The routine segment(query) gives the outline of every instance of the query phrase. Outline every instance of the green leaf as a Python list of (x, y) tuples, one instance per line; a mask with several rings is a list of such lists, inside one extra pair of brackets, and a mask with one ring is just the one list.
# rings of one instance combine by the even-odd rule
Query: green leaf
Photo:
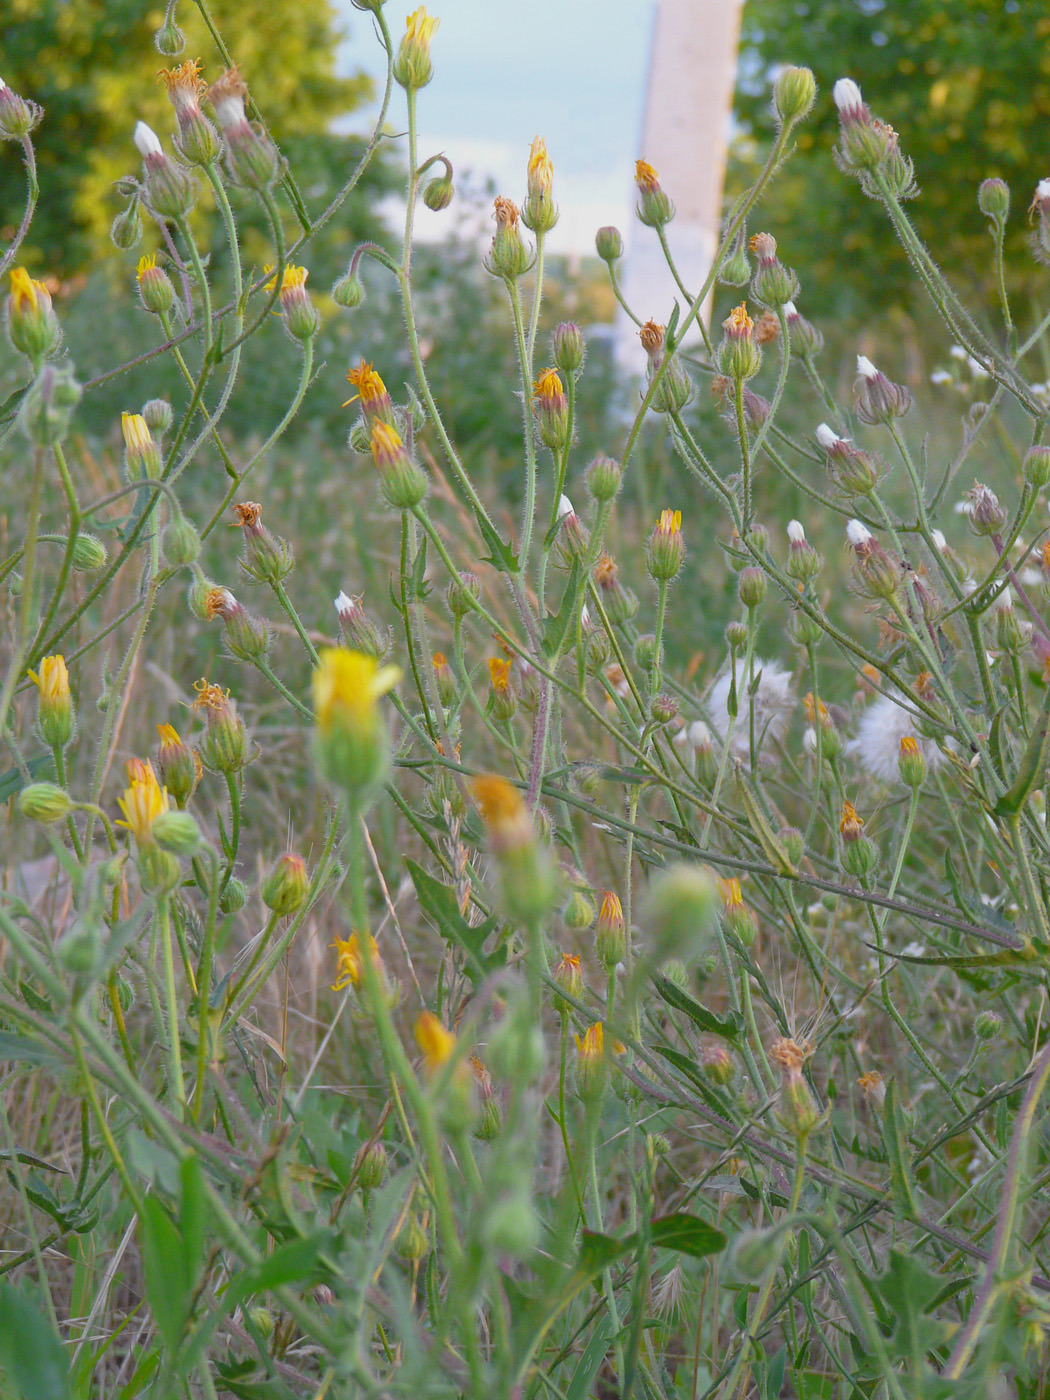
[(71, 1393), (66, 1355), (43, 1310), (9, 1284), (0, 1286), (0, 1359), (9, 1379), (18, 1388), (10, 1400), (70, 1400)]
[(544, 621), (541, 642), (541, 653), (548, 659), (554, 659), (560, 651), (570, 626), (575, 623), (578, 610), (581, 581), (580, 561), (574, 558), (569, 578), (562, 596), (561, 605), (557, 614), (548, 616)]
[(738, 1013), (731, 1013), (727, 1018), (722, 1018), (707, 1010), (693, 997), (664, 975), (656, 973), (652, 979), (654, 987), (665, 1002), (686, 1015), (703, 1031), (733, 1041), (738, 1038), (743, 1021)]
[(725, 1249), (727, 1240), (723, 1233), (700, 1218), (684, 1212), (677, 1212), (669, 1215), (653, 1219), (650, 1225), (651, 1242), (655, 1245), (697, 1258), (702, 1258)]
[(890, 1171), (890, 1181), (896, 1212), (901, 1219), (916, 1220), (919, 1215), (919, 1204), (910, 1164), (910, 1150), (897, 1088), (896, 1081), (891, 1079), (886, 1085), (886, 1096), (882, 1108), (881, 1121), (882, 1135)]
[(146, 1292), (156, 1321), (168, 1350), (174, 1354), (180, 1345), (189, 1313), (190, 1294), (184, 1272), (183, 1242), (178, 1229), (170, 1214), (156, 1195), (151, 1194), (144, 1199), (140, 1216), (140, 1225)]
[(304, 1238), (293, 1239), (280, 1246), (262, 1261), (256, 1269), (243, 1273), (237, 1283), (238, 1297), (244, 1297), (251, 1293), (267, 1291), (292, 1283), (305, 1283), (311, 1281), (319, 1254), (334, 1243), (329, 1231), (319, 1231)]
[[(62, 1059), (51, 1047), (24, 1036), (9, 1032), (0, 1032), (0, 1062), (15, 1061), (52, 1066), (56, 1066), (62, 1064)], [(49, 1002), (44, 1007), (32, 1006), (36, 1010), (52, 1010)], [(42, 1000), (34, 994), (36, 1001)]]
[(589, 1231), (582, 1231), (580, 1247), (574, 1270), (577, 1275), (588, 1278), (602, 1272), (632, 1247), (634, 1236), (622, 1241), (610, 1235)]
[(482, 514), (478, 520), (479, 529), (490, 552), (486, 561), (501, 572), (514, 574), (519, 572), (519, 559), (502, 540), (486, 516)]
[[(0, 774), (0, 805), (4, 804), (21, 791), (26, 781), (20, 768), (13, 767)], [(39, 754), (28, 760), (26, 767), (31, 781), (46, 779), (55, 780), (54, 758), (50, 753)]]
[(1037, 721), (1033, 726), (1013, 784), (998, 800), (992, 810), (995, 816), (1017, 816), (1032, 791), (1044, 780), (1050, 753), (1050, 686), (1044, 694), (1043, 704)]
[(431, 590), (425, 579), (427, 558), (427, 537), (423, 536), (418, 547), (413, 564), (409, 594), (415, 600), (421, 602), (425, 600)]
[(586, 1400), (591, 1392), (592, 1384), (608, 1348), (611, 1334), (611, 1324), (607, 1314), (603, 1313), (599, 1318), (589, 1342), (579, 1360), (565, 1393), (565, 1400)]
[(470, 925), (460, 911), (455, 891), (425, 871), (412, 858), (406, 858), (406, 865), (415, 887), (422, 911), (435, 923), (443, 938), (463, 948), (468, 956), (468, 974), (475, 985), (505, 963), (506, 949), (501, 947), (487, 954), (483, 950), (483, 944), (496, 927), (497, 920), (490, 918), (475, 926)]

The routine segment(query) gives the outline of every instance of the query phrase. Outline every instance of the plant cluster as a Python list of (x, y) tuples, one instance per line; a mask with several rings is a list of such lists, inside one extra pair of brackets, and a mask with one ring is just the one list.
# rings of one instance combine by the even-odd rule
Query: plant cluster
[[(851, 79), (835, 83), (839, 166), (882, 211), (988, 399), (969, 406), (960, 443), (944, 449), (915, 432), (913, 392), (859, 355), (851, 403), (839, 402), (821, 372), (822, 333), (797, 310), (806, 284), (753, 221), (818, 93), (808, 68), (784, 68), (772, 87), (777, 131), (757, 181), (730, 209), (709, 277), (694, 288), (674, 270), (674, 199), (648, 161), (637, 164), (638, 214), (678, 278), (681, 301), (656, 320), (627, 305), (648, 363), (630, 420), (608, 425), (608, 451), (581, 462), (575, 431), (587, 336), (569, 321), (540, 343), (546, 237), (558, 219), (554, 166), (542, 138), (532, 144), (521, 205), (500, 194), (484, 265), (503, 292), (517, 372), (505, 402), (520, 418), (521, 516), (512, 522), (433, 395), (415, 313), (413, 225), (418, 202), (441, 211), (456, 197), (448, 159), (420, 156), (418, 110), (438, 21), (420, 7), (392, 39), (381, 0), (362, 0), (389, 59), (385, 100), (364, 157), (318, 217), (294, 199), (285, 160), (235, 68), (205, 83), (194, 60), (165, 71), (174, 131), (133, 128), (142, 170), (122, 181), (113, 241), (126, 252), (147, 226), (157, 247), (138, 261), (134, 292), (155, 325), (156, 396), (122, 414), (124, 484), (106, 491), (72, 449), (82, 395), (47, 283), (15, 264), (37, 201), (34, 142), (47, 114), (0, 83), (0, 137), (22, 145), (30, 193), (9, 249), (6, 332), (25, 379), (1, 412), (5, 507), (17, 533), (0, 569), (9, 636), (0, 679), (10, 866), (0, 901), (0, 1127), (10, 1248), (0, 1264), (0, 1369), (21, 1396), (394, 1396), (895, 1397), (1045, 1393), (1050, 1283), (1040, 1202), (1050, 1171), (1041, 1111), (1050, 1073), (1044, 1010), (1050, 939), (1050, 562), (1045, 390), (1032, 380), (1050, 317), (1026, 325), (1013, 314), (1002, 264), (1011, 192), (995, 179), (979, 188), (1001, 300), (1001, 326), (981, 327), (942, 275), (904, 210), (918, 190), (905, 139), (870, 111)], [(351, 370), (344, 512), (369, 495), (397, 544), (387, 600), (341, 592), (332, 607), (298, 587), (295, 563), (314, 543), (275, 534), (249, 480), (303, 407), (322, 321), (301, 259), (350, 194), (378, 145), (395, 87), (406, 99), (407, 186), (401, 251), (359, 244), (330, 298), (350, 318), (365, 300), (364, 259), (390, 278), (404, 310), (405, 348), (366, 344)], [(223, 430), (249, 337), (275, 337), (279, 322), (298, 364), (260, 442), (246, 449)], [(719, 653), (682, 666), (705, 599), (685, 595), (687, 550), (716, 558), (739, 600)], [(681, 469), (674, 494), (640, 533), (619, 519), (621, 487), (650, 439), (668, 442)], [(205, 200), (225, 229), (234, 295), (222, 299), (194, 237), (193, 212)], [(288, 1027), (295, 987), (320, 947), (325, 969), (309, 1056)], [(291, 850), (269, 788), (278, 747), (290, 755), (297, 795)], [(243, 211), (269, 226), (271, 263), (257, 270), (242, 257)], [(714, 333), (700, 316), (715, 283), (747, 290)], [(1050, 256), (1050, 180), (1031, 203), (1036, 253)], [(608, 227), (595, 240), (618, 298), (622, 236)], [(396, 403), (381, 369), (405, 352), (415, 381)], [(784, 482), (806, 500), (806, 521), (770, 516)], [(185, 668), (201, 635), (216, 640), (205, 676)], [(173, 2), (157, 45), (180, 56)], [(175, 699), (152, 684), (165, 646)], [(695, 414), (698, 393), (713, 395), (723, 423)]]

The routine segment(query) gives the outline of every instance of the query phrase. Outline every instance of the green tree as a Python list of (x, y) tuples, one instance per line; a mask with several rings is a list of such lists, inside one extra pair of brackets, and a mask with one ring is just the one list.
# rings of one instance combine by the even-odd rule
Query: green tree
[[(824, 156), (789, 163), (757, 219), (781, 239), (783, 258), (807, 270), (802, 303), (809, 314), (820, 311), (820, 287), (835, 287), (835, 315), (861, 317), (890, 300), (905, 300), (914, 290), (905, 256), (887, 233), (880, 207), (864, 197), (854, 181), (836, 169), (830, 155), (839, 127), (830, 92), (837, 77), (849, 76), (859, 83), (871, 111), (898, 130), (902, 149), (913, 158), (921, 194), (910, 210), (920, 232), (948, 274), (973, 297), (975, 289), (991, 303), (991, 244), (976, 202), (977, 186), (986, 176), (999, 176), (1011, 186), (1013, 202), (1008, 235), (1008, 257), (1017, 290), (1029, 290), (1046, 277), (1025, 250), (1026, 212), (1038, 180), (1047, 175), (1046, 152), (1038, 137), (1050, 118), (1050, 16), (1039, 0), (862, 0), (747, 0), (743, 19), (739, 113), (756, 146), (769, 139), (773, 124), (768, 99), (770, 77), (778, 64), (806, 64), (815, 71), (821, 90), (816, 110), (797, 136), (800, 155), (818, 148)], [(737, 146), (731, 193), (744, 187), (754, 170), (752, 144), (745, 137)]]
[[(9, 87), (43, 106), (45, 119), (35, 135), (41, 194), (24, 259), (34, 268), (66, 278), (88, 271), (112, 251), (107, 230), (121, 204), (112, 185), (120, 176), (140, 170), (131, 132), (140, 118), (167, 140), (175, 123), (163, 85), (153, 80), (160, 67), (181, 61), (162, 57), (153, 41), (165, 18), (163, 5), (131, 0), (6, 0), (1, 75)], [(346, 138), (331, 134), (331, 123), (360, 107), (371, 94), (371, 80), (362, 74), (342, 78), (335, 74), (335, 48), (340, 37), (329, 0), (219, 0), (200, 7), (185, 0), (174, 17), (187, 38), (182, 57), (201, 57), (204, 79), (213, 80), (225, 67), (222, 55), (201, 14), (204, 10), (248, 84), (251, 95), (275, 140), (303, 180), (302, 155), (310, 144), (309, 179), (328, 193), (341, 185), (354, 161)], [(21, 218), (25, 198), (18, 145), (0, 146), (0, 227), (9, 237)], [(363, 200), (352, 201), (348, 216), (355, 236), (375, 234)], [(367, 176), (372, 192), (384, 181), (383, 166), (372, 163)]]

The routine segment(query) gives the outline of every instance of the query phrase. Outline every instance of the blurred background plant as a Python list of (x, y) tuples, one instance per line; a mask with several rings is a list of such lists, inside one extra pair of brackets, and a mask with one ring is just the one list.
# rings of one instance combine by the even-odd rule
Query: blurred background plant
[[(387, 98), (366, 137), (330, 135), (364, 88), (333, 78), (326, 7), (210, 8), (200, 0), (151, 16), (169, 80), (156, 87), (137, 7), (19, 10), (0, 105), (7, 169), (26, 164), (29, 201), (9, 211), (2, 422), (0, 734), (8, 755), (0, 926), (0, 1125), (6, 1253), (0, 1261), (0, 1378), (13, 1396), (286, 1395), (1039, 1396), (1046, 1382), (1045, 1136), (1049, 675), (1045, 322), (1029, 293), (1050, 244), (1050, 187), (1019, 167), (1015, 189), (945, 166), (971, 213), (950, 225), (938, 184), (930, 255), (911, 168), (932, 128), (841, 70), (778, 69), (744, 108), (759, 159), (731, 196), (713, 271), (662, 326), (631, 306), (649, 365), (643, 385), (619, 383), (599, 329), (616, 307), (617, 238), (604, 231), (593, 263), (571, 268), (544, 247), (558, 213), (556, 171), (538, 137), (512, 201), (489, 202), (426, 149), (426, 88), (441, 40), (425, 8), (392, 35), (379, 0), (361, 0), (388, 58)], [(799, 182), (835, 179), (850, 231), (871, 230), (851, 267), (826, 268)], [(753, 0), (749, 82), (800, 36)], [(907, 251), (916, 281), (881, 280), (878, 302), (861, 299), (860, 254), (879, 260), (894, 235)], [(673, 204), (654, 168), (638, 164), (639, 217), (674, 241)], [(971, 307), (958, 302), (938, 263), (991, 268)], [(415, 246), (418, 201), (449, 210), (448, 244)], [(907, 380), (882, 370), (904, 323), (919, 367)], [(377, 201), (403, 187), (405, 227), (384, 229)], [(972, 39), (933, 19), (928, 41), (952, 56)], [(848, 290), (805, 320), (822, 279)], [(62, 155), (76, 131), (92, 131), (90, 161)], [(838, 174), (809, 136), (832, 133)]]

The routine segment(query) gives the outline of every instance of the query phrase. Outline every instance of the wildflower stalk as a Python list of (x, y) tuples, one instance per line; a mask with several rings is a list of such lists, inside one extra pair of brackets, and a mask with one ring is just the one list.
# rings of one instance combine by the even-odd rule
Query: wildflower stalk
[(304, 626), (297, 610), (292, 603), (282, 583), (278, 578), (271, 581), (271, 586), (279, 604), (294, 628), (313, 666), (318, 665), (318, 657), (316, 649)]
[(158, 899), (154, 919), (157, 936), (160, 942), (163, 968), (166, 1018), (166, 1035), (168, 1047), (170, 1074), (169, 1089), (173, 1113), (180, 1118), (185, 1111), (186, 1099), (180, 1041), (180, 1019), (172, 944), (172, 933), (169, 897), (165, 894)]
[(200, 1126), (209, 1047), (211, 1042), (211, 987), (217, 929), (218, 902), (220, 893), (219, 864), (214, 852), (206, 847), (204, 854), (210, 866), (210, 877), (207, 882), (207, 907), (202, 938), (202, 946), (196, 982), (196, 990), (198, 1013), (198, 1041), (195, 1086), (192, 1104), (193, 1124)]
[(586, 1207), (578, 1176), (568, 1131), (566, 1100), (566, 1077), (570, 1024), (568, 1008), (560, 1012), (558, 1099), (558, 1121), (565, 1156), (566, 1168), (581, 1222), (586, 1220)]
[(204, 351), (202, 367), (207, 364), (213, 341), (213, 329), (211, 290), (200, 255), (186, 219), (179, 219), (176, 225), (190, 256), (203, 307), (202, 316), (202, 324)]
[(532, 420), (532, 384), (531, 361), (525, 335), (520, 295), (517, 282), (509, 277), (504, 280), (510, 302), (522, 389), (523, 405), (523, 426), (526, 463), (525, 498), (522, 519), (520, 545), (520, 558), (522, 571), (526, 568), (529, 559), (536, 504), (537, 471), (535, 437)]
[(16, 643), (0, 693), (0, 734), (6, 730), (8, 713), (15, 690), (22, 677), (27, 658), (28, 642), (35, 591), (36, 553), (38, 540), (44, 466), (46, 454), (42, 447), (34, 447), (26, 528), (23, 547), (23, 584), (19, 606)]
[(1008, 1267), (1013, 1244), (1019, 1198), (1028, 1158), (1030, 1140), (1040, 1102), (1050, 1080), (1050, 1045), (1046, 1045), (1035, 1060), (1027, 1090), (1015, 1123), (1007, 1156), (1007, 1173), (997, 1212), (997, 1224), (991, 1252), (979, 1292), (941, 1375), (947, 1380), (960, 1380), (1005, 1281), (1003, 1276)]
[(68, 518), (68, 533), (58, 578), (53, 589), (51, 599), (42, 619), (37, 626), (35, 639), (30, 648), (31, 656), (36, 653), (40, 638), (44, 636), (51, 624), (68, 583), (80, 529), (81, 517), (75, 488), (61, 444), (55, 442), (50, 450), (59, 472), (67, 504)]

